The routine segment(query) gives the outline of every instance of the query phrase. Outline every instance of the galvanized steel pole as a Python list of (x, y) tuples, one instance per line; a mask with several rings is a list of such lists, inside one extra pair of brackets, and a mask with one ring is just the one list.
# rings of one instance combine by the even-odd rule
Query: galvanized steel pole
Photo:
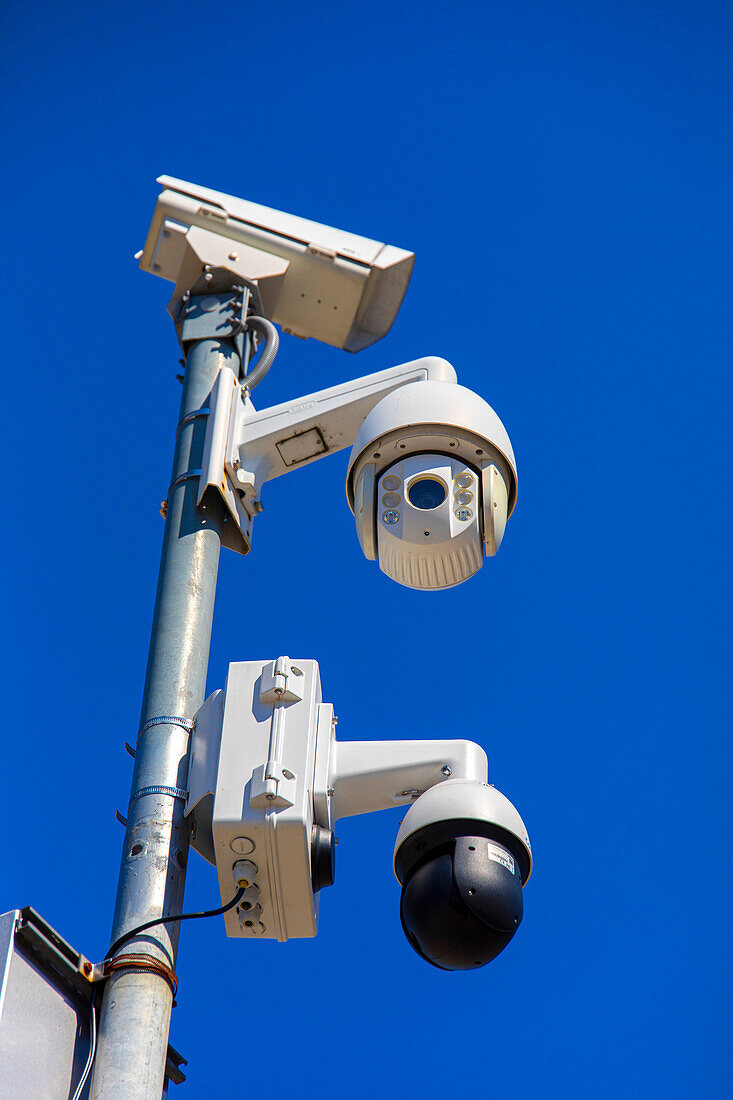
[[(190, 721), (204, 698), (220, 546), (219, 518), (211, 510), (197, 510), (198, 479), (193, 472), (201, 467), (206, 421), (206, 402), (220, 368), (227, 363), (238, 373), (239, 358), (232, 343), (221, 339), (201, 339), (188, 350), (165, 529), (131, 795), (111, 940), (148, 920), (182, 911), (189, 838), (182, 794), (187, 784)], [(124, 970), (113, 973), (106, 981), (90, 1100), (161, 1100), (173, 991), (163, 976), (139, 970)], [(156, 926), (122, 947), (117, 955), (142, 951), (174, 968), (179, 925)]]

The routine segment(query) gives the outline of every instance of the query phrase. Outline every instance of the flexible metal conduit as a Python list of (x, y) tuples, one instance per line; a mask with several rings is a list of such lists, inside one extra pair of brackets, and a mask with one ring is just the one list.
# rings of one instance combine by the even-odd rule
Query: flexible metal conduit
[(277, 329), (268, 319), (258, 316), (249, 316), (247, 320), (247, 327), (258, 329), (265, 334), (265, 343), (255, 366), (251, 372), (246, 375), (245, 383), (251, 392), (262, 380), (269, 370), (276, 356), (279, 345), (279, 335)]

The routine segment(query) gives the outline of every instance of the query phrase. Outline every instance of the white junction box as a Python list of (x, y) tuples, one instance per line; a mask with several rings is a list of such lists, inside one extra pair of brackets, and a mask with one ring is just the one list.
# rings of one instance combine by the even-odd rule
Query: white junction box
[[(323, 745), (330, 743), (333, 707), (322, 703), (318, 663), (312, 660), (294, 661), (282, 656), (275, 661), (230, 664), (226, 690), (215, 692), (198, 712), (190, 762), (187, 812), (193, 814), (195, 823), (194, 847), (217, 866), (222, 900), (227, 901), (235, 894), (234, 866), (242, 861), (255, 865), (254, 888), (249, 889), (244, 904), (251, 908), (232, 910), (224, 916), (228, 936), (261, 936), (278, 939), (315, 936), (317, 929), (318, 894), (314, 890), (311, 853), (314, 842), (314, 825), (329, 826), (327, 807), (321, 822), (315, 822), (313, 789), (318, 728), (324, 727)], [(315, 830), (321, 844), (331, 842)]]

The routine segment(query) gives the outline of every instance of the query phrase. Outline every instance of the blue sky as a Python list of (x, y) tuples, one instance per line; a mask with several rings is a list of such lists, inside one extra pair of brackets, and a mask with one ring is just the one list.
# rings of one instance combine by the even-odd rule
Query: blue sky
[[(531, 831), (536, 859), (519, 934), (494, 964), (471, 974), (443, 974), (424, 965), (403, 940), (391, 859), (399, 812), (341, 822), (336, 885), (323, 895), (319, 938), (282, 944), (227, 941), (220, 921), (196, 922), (182, 932), (171, 1039), (190, 1061), (180, 1097), (224, 1096), (247, 1055), (247, 1091), (313, 1096), (437, 1098), (454, 1091), (511, 1099), (724, 1096), (729, 1027), (729, 640), (731, 279), (731, 5), (701, 2), (580, 2), (325, 4), (70, 3), (3, 4), (1, 19), (5, 380), (4, 727), (0, 911), (31, 903), (77, 948), (98, 959), (107, 947), (123, 833), (113, 814), (126, 809), (132, 763), (122, 747), (136, 735), (162, 529), (157, 507), (167, 488), (179, 396), (175, 332), (164, 310), (170, 287), (138, 271), (132, 255), (142, 244), (163, 172), (415, 250), (415, 273), (393, 332), (359, 357), (288, 337), (257, 399), (268, 404), (426, 354), (443, 355), (497, 409), (512, 437), (520, 475), (519, 501), (499, 556), (463, 587), (434, 595), (398, 588), (361, 556), (344, 493), (344, 453), (268, 486), (249, 558), (222, 553), (208, 689), (222, 686), (229, 661), (280, 655), (316, 659), (343, 738), (470, 736), (488, 750), (491, 780), (515, 802)], [(186, 902), (193, 909), (217, 902), (213, 869), (191, 857)]]

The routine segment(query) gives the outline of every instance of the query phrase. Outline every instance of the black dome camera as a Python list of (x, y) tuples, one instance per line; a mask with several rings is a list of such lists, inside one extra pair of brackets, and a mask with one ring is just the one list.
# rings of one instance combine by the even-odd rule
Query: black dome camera
[[(395, 853), (395, 870), (402, 887), (400, 912), (403, 929), (412, 947), (425, 960), (443, 970), (473, 970), (491, 961), (508, 945), (523, 917), (523, 887), (531, 871), (531, 852), (525, 828), (512, 804), (491, 786), (464, 780), (444, 782), (419, 797), (402, 824)], [(443, 816), (460, 806), (461, 818)]]

